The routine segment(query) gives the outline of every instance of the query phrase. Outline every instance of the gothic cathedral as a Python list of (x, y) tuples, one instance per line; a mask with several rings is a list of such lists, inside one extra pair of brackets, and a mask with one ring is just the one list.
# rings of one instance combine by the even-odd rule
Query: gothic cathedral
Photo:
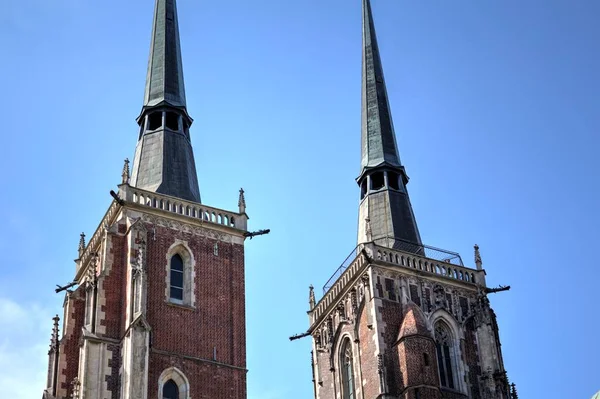
[(138, 119), (139, 137), (131, 172), (126, 160), (118, 191), (96, 230), (87, 243), (82, 234), (73, 283), (66, 288), (62, 329), (59, 335), (59, 317), (55, 318), (50, 350), (47, 383), (43, 399), (144, 399), (148, 398), (185, 399), (191, 398), (246, 399), (246, 371), (244, 249), (247, 227), (244, 192), (240, 190), (237, 211), (227, 211), (202, 204), (200, 196), (190, 136), (191, 118), (187, 111), (175, 0), (156, 0), (144, 103)]
[(361, 168), (357, 182), (360, 189), (360, 197), (357, 247), (323, 287), (323, 297), (317, 302), (311, 286), (309, 300), (309, 329), (305, 335), (311, 335), (313, 340), (312, 362), (315, 399), (437, 399), (442, 398), (501, 399), (516, 398), (516, 388), (510, 389), (503, 363), (496, 318), (486, 294), (508, 288), (491, 289), (487, 287), (479, 249), (475, 246), (475, 268), (465, 267), (459, 254), (423, 245), (406, 187), (409, 179), (399, 157), (375, 32), (370, 0), (363, 0), (362, 117), (361, 150)]

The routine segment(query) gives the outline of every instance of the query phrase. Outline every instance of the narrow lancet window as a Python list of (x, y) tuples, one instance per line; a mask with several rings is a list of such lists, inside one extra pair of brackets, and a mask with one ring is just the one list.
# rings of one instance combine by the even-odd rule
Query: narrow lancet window
[(353, 365), (353, 357), (350, 339), (346, 339), (342, 346), (341, 355), (341, 366), (342, 380), (343, 388), (342, 386), (343, 399), (356, 399), (355, 390), (354, 376)]
[(179, 303), (183, 303), (184, 281), (184, 267), (183, 260), (179, 254), (175, 254), (171, 259), (170, 266), (170, 298), (172, 302)]
[(453, 389), (455, 388), (453, 366), (452, 349), (452, 337), (447, 327), (442, 323), (440, 322), (435, 325), (435, 336), (440, 382), (441, 386)]
[(163, 389), (163, 399), (179, 399), (179, 390), (177, 384), (172, 380), (170, 380), (164, 384)]

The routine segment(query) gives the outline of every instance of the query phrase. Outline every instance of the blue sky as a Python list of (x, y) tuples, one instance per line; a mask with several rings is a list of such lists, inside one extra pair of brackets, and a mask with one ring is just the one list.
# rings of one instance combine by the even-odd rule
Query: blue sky
[[(498, 316), (506, 368), (523, 398), (587, 398), (600, 389), (597, 360), (600, 356), (596, 252), (600, 242), (598, 201), (600, 128), (600, 24), (600, 2), (590, 0), (424, 1), (373, 0), (374, 14), (401, 157), (411, 178), (409, 190), (424, 243), (459, 252), (472, 267), (472, 245), (480, 244), (489, 285), (512, 285), (511, 291), (490, 298)], [(236, 210), (238, 188), (245, 187), (251, 229), (271, 228), (273, 233), (246, 243), (249, 399), (311, 398), (312, 390), (308, 339), (289, 343), (288, 336), (307, 330), (307, 285), (322, 286), (355, 245), (357, 220), (360, 125), (361, 12), (359, 0), (247, 0), (202, 1), (178, 0), (189, 113), (195, 119), (192, 134), (202, 197), (207, 205)], [(39, 398), (44, 382), (52, 315), (61, 311), (63, 297), (53, 293), (53, 287), (71, 280), (79, 233), (92, 234), (110, 202), (108, 192), (118, 184), (124, 157), (132, 158), (137, 136), (136, 118), (141, 108), (150, 37), (153, 0), (2, 1), (0, 17), (2, 140), (0, 163), (4, 195), (0, 196), (0, 251), (4, 270), (0, 279), (0, 397)]]

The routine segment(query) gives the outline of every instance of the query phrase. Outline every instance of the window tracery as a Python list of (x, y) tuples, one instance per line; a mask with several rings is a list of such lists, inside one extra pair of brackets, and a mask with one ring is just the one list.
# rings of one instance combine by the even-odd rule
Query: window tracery
[(454, 362), (453, 357), (453, 353), (452, 336), (447, 326), (442, 322), (435, 323), (435, 338), (439, 373), (441, 386), (453, 389), (455, 389), (454, 377), (455, 373), (453, 367)]
[(356, 397), (354, 377), (353, 362), (353, 357), (351, 343), (349, 339), (346, 339), (343, 344), (341, 350), (341, 368), (340, 366), (342, 377), (342, 399), (355, 399)]

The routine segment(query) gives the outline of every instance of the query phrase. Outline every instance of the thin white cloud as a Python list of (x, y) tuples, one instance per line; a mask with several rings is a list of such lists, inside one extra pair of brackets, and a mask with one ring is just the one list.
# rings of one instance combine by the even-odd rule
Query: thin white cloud
[[(52, 323), (50, 319), (46, 320), (48, 313), (42, 311), (38, 305), (32, 304), (20, 304), (6, 298), (0, 298), (0, 398), (28, 399), (37, 397), (41, 397), (45, 384), (48, 358), (47, 354)], [(47, 327), (47, 335), (43, 332)]]

